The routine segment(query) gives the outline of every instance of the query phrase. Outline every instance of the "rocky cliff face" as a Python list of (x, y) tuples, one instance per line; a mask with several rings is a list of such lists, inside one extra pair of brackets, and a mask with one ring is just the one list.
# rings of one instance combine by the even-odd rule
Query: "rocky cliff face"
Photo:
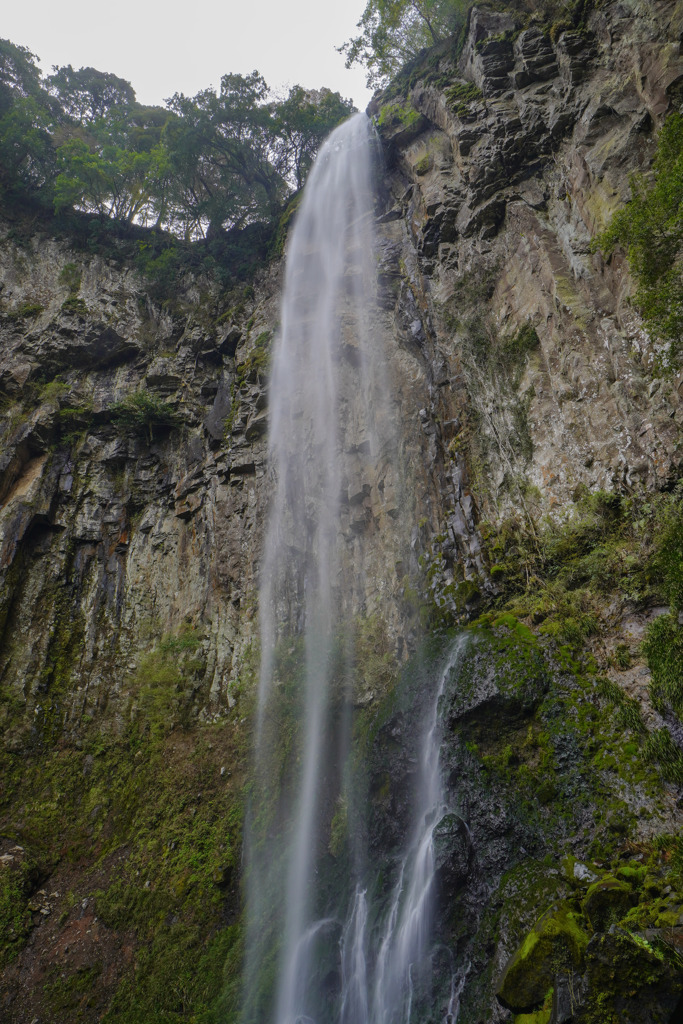
[[(592, 13), (583, 31), (563, 32), (554, 42), (532, 22), (526, 29), (510, 14), (473, 10), (466, 44), (457, 64), (447, 55), (414, 74), (406, 94), (417, 116), (407, 116), (402, 96), (380, 107), (381, 131), (387, 145), (393, 210), (414, 252), (419, 272), (420, 302), (445, 364), (439, 380), (439, 396), (449, 411), (450, 430), (442, 431), (445, 446), (453, 440), (470, 403), (476, 408), (479, 457), (478, 496), (488, 516), (502, 516), (519, 498), (513, 479), (522, 477), (539, 490), (543, 509), (555, 509), (571, 500), (578, 487), (660, 486), (677, 475), (680, 422), (680, 374), (661, 382), (651, 375), (657, 354), (629, 303), (632, 285), (621, 258), (606, 264), (590, 251), (590, 241), (629, 196), (629, 176), (650, 166), (654, 130), (678, 99), (681, 77), (679, 10), (675, 4), (604, 6)], [(508, 367), (494, 365), (496, 344), (511, 342), (526, 325), (534, 328), (538, 339), (526, 352), (509, 344)]]
[[(246, 770), (257, 643), (257, 579), (269, 484), (266, 456), (268, 349), (278, 322), (282, 266), (276, 261), (241, 291), (225, 296), (209, 278), (184, 277), (172, 299), (159, 302), (122, 253), (95, 256), (6, 211), (0, 251), (2, 450), (0, 457), (0, 672), (5, 749), (1, 839), (5, 946), (1, 1016), (9, 1021), (178, 1020), (235, 1006), (241, 951), (239, 880), (240, 796)], [(628, 301), (634, 289), (622, 256), (605, 263), (589, 244), (629, 194), (629, 174), (650, 168), (656, 129), (681, 100), (683, 9), (676, 3), (603, 3), (573, 29), (482, 8), (471, 11), (463, 47), (432, 52), (374, 103), (385, 160), (383, 203), (378, 216), (380, 293), (374, 327), (383, 337), (401, 437), (401, 466), (383, 488), (359, 478), (349, 449), (343, 525), (360, 639), (357, 701), (362, 716), (389, 721), (370, 760), (377, 816), (373, 844), (391, 850), (403, 767), (386, 768), (407, 717), (394, 721), (383, 703), (395, 669), (415, 648), (425, 608), (464, 618), (501, 591), (489, 542), (511, 521), (567, 520), (587, 491), (652, 492), (671, 487), (679, 477), (683, 374), (668, 367)], [(520, 633), (513, 618), (484, 623), (468, 697), (448, 696), (450, 786), (470, 839), (458, 827), (445, 843), (442, 935), (472, 966), (463, 1001), (463, 1021), (504, 1020), (529, 1010), (565, 1022), (580, 1004), (585, 1022), (596, 1020), (603, 964), (621, 956), (637, 1009), (605, 1003), (603, 1019), (642, 1020), (643, 977), (650, 969), (662, 1020), (673, 1019), (680, 986), (669, 963), (641, 946), (636, 961), (610, 927), (635, 907), (646, 947), (668, 927), (680, 942), (678, 889), (652, 837), (677, 831), (676, 788), (649, 769), (630, 787), (632, 734), (612, 721), (635, 696), (650, 730), (677, 724), (647, 696), (649, 672), (633, 643), (663, 607), (625, 601), (605, 588), (597, 640), (580, 637), (617, 689), (612, 691), (551, 636), (529, 655), (538, 662), (527, 701), (492, 679), (486, 658), (515, 657)], [(561, 943), (543, 945), (523, 995), (505, 963), (550, 904)], [(621, 674), (607, 656), (630, 644), (630, 666)], [(572, 1002), (557, 994), (580, 976), (583, 994)], [(619, 841), (627, 851), (618, 878), (609, 866)], [(557, 975), (554, 1008), (540, 1008)]]

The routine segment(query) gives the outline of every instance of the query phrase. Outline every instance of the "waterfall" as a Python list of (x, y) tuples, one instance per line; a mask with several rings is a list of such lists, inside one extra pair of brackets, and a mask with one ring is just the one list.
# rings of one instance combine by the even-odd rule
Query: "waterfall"
[[(330, 925), (316, 919), (316, 877), (321, 850), (320, 820), (325, 807), (340, 795), (344, 737), (343, 707), (350, 707), (343, 641), (348, 588), (344, 586), (346, 548), (359, 543), (363, 524), (342, 523), (342, 492), (378, 493), (377, 465), (390, 461), (385, 393), (381, 360), (370, 327), (375, 290), (373, 157), (375, 136), (366, 115), (360, 113), (336, 129), (321, 149), (308, 180), (288, 248), (280, 330), (274, 349), (269, 394), (269, 463), (273, 492), (261, 569), (260, 616), (261, 651), (254, 784), (245, 848), (248, 865), (248, 924), (244, 1020), (288, 1024), (313, 1018), (309, 995), (319, 945), (326, 942)], [(276, 977), (274, 1001), (268, 993)]]
[[(344, 958), (352, 967), (343, 977), (341, 1024), (410, 1024), (416, 987), (431, 988), (431, 954), (435, 867), (434, 832), (449, 811), (445, 797), (439, 762), (441, 735), (439, 703), (451, 674), (456, 670), (466, 642), (464, 635), (456, 641), (437, 676), (435, 691), (424, 724), (420, 742), (418, 782), (415, 800), (413, 831), (400, 863), (398, 874), (381, 927), (377, 929), (372, 942), (366, 932), (368, 913), (365, 890), (357, 889), (342, 944)], [(451, 971), (448, 1002), (444, 1008), (443, 1020), (451, 1022), (457, 1019), (457, 1006), (464, 975)], [(368, 985), (368, 963), (374, 963), (374, 977)], [(343, 1011), (347, 1002), (356, 1009), (346, 1017)]]
[[(247, 887), (247, 940), (242, 1020), (249, 1024), (409, 1024), (414, 1003), (430, 987), (434, 876), (434, 830), (446, 811), (439, 764), (440, 733), (437, 704), (463, 645), (457, 642), (437, 678), (421, 734), (415, 821), (387, 905), (369, 902), (367, 893), (376, 887), (362, 850), (348, 867), (352, 877), (330, 884), (329, 845), (334, 810), (347, 808), (348, 756), (353, 695), (352, 618), (365, 604), (366, 534), (385, 538), (397, 529), (386, 530), (382, 515), (395, 515), (400, 470), (376, 321), (373, 163), (374, 135), (366, 115), (357, 115), (335, 130), (321, 150), (309, 177), (288, 248), (281, 327), (274, 349), (270, 385), (269, 468), (272, 496), (261, 567), (260, 616), (261, 655), (253, 778), (245, 844)], [(450, 972), (444, 1018), (453, 1020), (459, 989), (457, 974)], [(345, 924), (344, 900), (353, 892)]]

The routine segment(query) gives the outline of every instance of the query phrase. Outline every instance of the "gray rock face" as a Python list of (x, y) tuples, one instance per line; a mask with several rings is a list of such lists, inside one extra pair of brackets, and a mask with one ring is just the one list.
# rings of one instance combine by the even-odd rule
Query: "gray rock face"
[[(432, 85), (434, 70), (413, 85), (408, 100), (430, 123), (406, 145), (388, 129), (383, 133), (392, 158), (388, 182), (407, 229), (405, 243), (414, 249), (414, 290), (421, 295), (434, 352), (445, 380), (434, 400), (440, 442), (446, 449), (459, 435), (445, 424), (461, 424), (469, 409), (476, 408), (476, 445), (469, 447), (469, 466), (477, 462), (477, 504), (489, 521), (507, 515), (520, 499), (511, 481), (523, 479), (541, 495), (544, 512), (562, 509), (579, 487), (662, 486), (679, 472), (678, 440), (682, 415), (679, 377), (653, 387), (651, 374), (658, 352), (628, 301), (634, 289), (620, 257), (607, 264), (590, 252), (590, 240), (629, 195), (629, 174), (647, 166), (653, 150), (653, 130), (672, 106), (683, 71), (677, 27), (681, 16), (677, 5), (639, 5), (633, 18), (611, 5), (592, 14), (585, 32), (563, 31), (554, 43), (534, 25), (521, 31), (511, 14), (473, 9), (468, 37), (457, 69), (450, 64), (459, 92)], [(540, 344), (507, 373), (488, 365), (486, 352), (527, 324), (534, 326)], [(478, 88), (480, 98), (462, 92), (467, 83)], [(437, 71), (446, 73), (450, 58), (444, 56)], [(468, 450), (460, 437), (458, 451)]]

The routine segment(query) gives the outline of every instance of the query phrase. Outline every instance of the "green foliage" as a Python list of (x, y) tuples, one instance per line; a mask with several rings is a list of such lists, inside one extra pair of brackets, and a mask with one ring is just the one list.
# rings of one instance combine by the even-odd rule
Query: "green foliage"
[(628, 696), (618, 684), (602, 676), (598, 681), (598, 692), (616, 707), (619, 719), (625, 728), (629, 729), (635, 734), (643, 734), (645, 729), (640, 710), (640, 704), (636, 699)]
[(297, 192), (301, 190), (319, 147), (334, 128), (348, 117), (355, 109), (351, 101), (342, 99), (341, 95), (325, 88), (317, 91), (306, 90), (298, 85), (291, 88), (286, 99), (272, 106), (274, 139), (272, 147), (275, 167), (282, 176), (291, 183)]
[(10, 107), (0, 119), (0, 184), (10, 191), (30, 191), (43, 190), (49, 201), (55, 172), (55, 160), (52, 135), (52, 115), (45, 105), (32, 96), (17, 96)]
[(62, 1014), (68, 1014), (73, 1019), (78, 1019), (85, 1008), (93, 1005), (95, 1001), (93, 990), (102, 971), (102, 966), (99, 962), (90, 966), (77, 968), (74, 973), (68, 975), (60, 974), (58, 968), (52, 968), (48, 973), (48, 978), (53, 979), (46, 982), (43, 989), (47, 1000), (53, 1013)]
[(69, 389), (68, 385), (62, 378), (57, 377), (41, 386), (39, 390), (38, 401), (42, 403), (54, 403), (59, 401)]
[(657, 618), (648, 627), (643, 647), (652, 675), (650, 689), (654, 705), (661, 713), (669, 707), (679, 718), (683, 718), (683, 630), (672, 615), (664, 615)]
[(88, 308), (84, 300), (76, 295), (73, 294), (63, 302), (60, 308), (62, 312), (69, 315), (86, 316), (88, 315)]
[(101, 133), (101, 140), (93, 139), (90, 146), (80, 138), (71, 138), (56, 150), (58, 174), (55, 181), (55, 208), (57, 212), (75, 206), (88, 211), (106, 215), (128, 223), (147, 216), (147, 212), (153, 209), (155, 185), (165, 176), (167, 156), (160, 145), (149, 151), (140, 152), (112, 142), (108, 129)]
[[(132, 702), (115, 735), (84, 718), (80, 732), (82, 750), (62, 742), (26, 749), (20, 763), (3, 749), (0, 755), (4, 831), (14, 835), (38, 865), (26, 858), (22, 869), (0, 867), (0, 955), (9, 961), (25, 941), (32, 922), (27, 906), (29, 893), (65, 859), (80, 864), (78, 897), (63, 900), (60, 928), (85, 896), (94, 900), (95, 912), (107, 928), (119, 931), (130, 953), (116, 965), (122, 980), (112, 999), (112, 975), (104, 984), (106, 1001), (103, 1005), (97, 961), (84, 970), (63, 969), (45, 979), (44, 1002), (49, 1018), (77, 1020), (79, 1011), (99, 999), (98, 1010), (110, 1024), (147, 1024), (152, 1021), (177, 1022), (190, 1019), (232, 1020), (235, 1013), (242, 956), (242, 923), (237, 915), (242, 821), (241, 792), (246, 744), (237, 724), (197, 725), (197, 713), (209, 695), (203, 682), (206, 667), (199, 659), (203, 634), (189, 625), (166, 637), (138, 660), (138, 668), (122, 683)], [(183, 729), (190, 719), (195, 727), (190, 737)], [(159, 698), (163, 688), (169, 689), (169, 701)]]
[(0, 869), (0, 957), (7, 963), (11, 962), (16, 956), (24, 943), (32, 926), (32, 920), (27, 898), (27, 881), (28, 871), (23, 866), (19, 871), (3, 865)]
[(329, 851), (333, 857), (338, 858), (342, 853), (347, 841), (348, 833), (348, 804), (346, 799), (340, 795), (337, 800), (330, 827)]
[(59, 278), (59, 282), (67, 287), (71, 295), (76, 295), (80, 289), (82, 274), (81, 268), (75, 263), (71, 262), (67, 262), (60, 271)]
[(530, 617), (546, 633), (576, 644), (597, 630), (596, 605), (601, 597), (617, 590), (636, 604), (664, 600), (676, 607), (681, 588), (680, 539), (683, 516), (683, 485), (677, 485), (673, 491), (624, 497), (600, 491), (580, 496), (562, 523), (548, 519), (539, 523), (509, 520), (493, 531), (485, 522), (480, 526), (487, 546), (491, 573), (499, 588), (501, 601), (507, 600), (515, 614)]
[(235, 375), (231, 385), (231, 407), (226, 418), (224, 429), (226, 436), (230, 434), (239, 413), (240, 405), (240, 389), (248, 382), (254, 382), (258, 376), (266, 372), (270, 358), (270, 344), (273, 336), (270, 331), (260, 332), (256, 339), (253, 347), (244, 361), (235, 366)]
[(354, 622), (354, 645), (353, 658), (355, 667), (356, 687), (363, 694), (371, 693), (377, 698), (387, 693), (396, 682), (397, 666), (386, 622), (379, 612), (366, 617), (358, 617)]
[(683, 751), (676, 745), (667, 729), (663, 728), (654, 731), (647, 739), (645, 747), (645, 754), (649, 759), (658, 763), (664, 778), (674, 783), (679, 787), (683, 786)]
[(273, 252), (276, 256), (281, 256), (284, 254), (287, 237), (290, 230), (303, 197), (303, 190), (295, 193), (288, 203), (278, 222), (276, 233), (274, 237), (272, 246)]
[(399, 125), (405, 128), (409, 128), (419, 121), (421, 116), (417, 110), (411, 105), (396, 101), (386, 104), (381, 108), (377, 123), (380, 128), (391, 127)]
[(82, 68), (77, 71), (70, 65), (56, 68), (46, 82), (47, 92), (58, 98), (60, 105), (67, 115), (82, 124), (91, 124), (106, 116), (111, 110), (132, 107), (135, 103), (135, 93), (130, 83), (110, 73), (101, 72), (91, 67)]
[(299, 188), (324, 136), (353, 109), (351, 104), (327, 89), (313, 94), (296, 85), (282, 103), (268, 103), (268, 88), (262, 76), (255, 72), (248, 76), (223, 75), (219, 94), (207, 89), (190, 98), (177, 93), (168, 103), (175, 116), (168, 124), (164, 136), (169, 156), (169, 209), (175, 209), (173, 227), (186, 236), (211, 235), (255, 221), (277, 217), (292, 187)]
[(618, 644), (614, 651), (613, 660), (617, 668), (622, 669), (627, 669), (631, 664), (631, 653), (629, 647), (625, 644)]
[(449, 107), (460, 117), (466, 117), (470, 112), (470, 104), (483, 98), (481, 91), (475, 84), (468, 82), (457, 82), (445, 90), (445, 94)]
[[(186, 241), (226, 239), (226, 233), (265, 221), (274, 225), (290, 193), (302, 186), (320, 144), (331, 130), (354, 110), (352, 103), (327, 89), (311, 91), (295, 85), (284, 100), (273, 100), (260, 73), (223, 75), (218, 92), (206, 88), (190, 98), (176, 93), (163, 108), (138, 104), (130, 82), (87, 66), (76, 71), (71, 65), (58, 68), (44, 80), (31, 52), (0, 40), (0, 187), (53, 207), (62, 219), (75, 210), (126, 225), (154, 226)], [(181, 251), (153, 243), (147, 267), (155, 278), (166, 278)], [(216, 268), (221, 266), (220, 253), (211, 253)]]
[(32, 319), (38, 316), (44, 311), (44, 307), (38, 303), (24, 302), (12, 310), (4, 312), (4, 317), (11, 321), (20, 321), (26, 319)]
[(113, 422), (124, 430), (145, 434), (151, 444), (154, 438), (154, 430), (168, 430), (178, 426), (182, 422), (181, 418), (174, 408), (167, 402), (145, 389), (141, 389), (112, 406), (111, 413)]
[(0, 39), (0, 115), (10, 108), (16, 95), (23, 97), (39, 95), (41, 85), (40, 80), (41, 73), (37, 63), (38, 57), (25, 47), (16, 45), (6, 39)]
[(368, 0), (357, 26), (360, 34), (338, 48), (345, 55), (347, 68), (359, 63), (366, 68), (368, 86), (381, 87), (406, 64), (426, 47), (431, 46), (457, 33), (464, 23), (468, 4), (459, 0)]
[(540, 340), (536, 331), (531, 321), (527, 321), (519, 330), (516, 334), (504, 341), (502, 347), (502, 352), (506, 355), (514, 359), (524, 358), (528, 353), (538, 348), (540, 344)]
[(609, 256), (618, 245), (626, 250), (630, 269), (639, 285), (634, 299), (652, 336), (670, 342), (670, 354), (673, 359), (680, 353), (680, 340), (683, 328), (683, 114), (676, 112), (669, 116), (660, 132), (654, 161), (652, 181), (638, 175), (631, 178), (632, 199), (626, 206), (615, 214), (609, 226), (597, 239), (595, 244)]

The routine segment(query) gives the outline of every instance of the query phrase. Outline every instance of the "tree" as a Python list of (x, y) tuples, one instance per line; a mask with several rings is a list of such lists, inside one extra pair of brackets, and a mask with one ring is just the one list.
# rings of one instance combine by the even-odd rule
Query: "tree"
[(72, 138), (57, 149), (58, 174), (55, 184), (55, 207), (57, 211), (73, 206), (91, 212), (96, 212), (127, 222), (147, 223), (153, 216), (156, 206), (155, 201), (158, 183), (165, 177), (166, 153), (163, 146), (157, 146), (146, 152), (137, 152), (112, 143), (93, 149), (81, 138)]
[(362, 30), (359, 35), (343, 44), (338, 50), (346, 55), (346, 67), (361, 64), (368, 68), (367, 84), (379, 88), (398, 72), (401, 67), (426, 47), (434, 45), (456, 33), (464, 21), (467, 8), (465, 0), (368, 0), (357, 27)]
[(41, 72), (36, 63), (37, 57), (26, 48), (13, 44), (10, 40), (0, 39), (0, 115), (6, 113), (17, 98), (36, 97), (41, 91)]
[(36, 97), (18, 95), (11, 106), (0, 118), (0, 181), (6, 187), (18, 184), (22, 187), (42, 188), (51, 183), (55, 172), (55, 155), (53, 141), (53, 119), (48, 109)]
[(278, 172), (299, 191), (303, 184), (322, 142), (333, 129), (355, 111), (352, 101), (343, 99), (340, 94), (324, 88), (318, 91), (306, 90), (298, 85), (293, 87), (284, 101), (273, 104), (273, 128), (274, 138), (272, 144), (273, 159)]
[(42, 188), (50, 181), (54, 171), (53, 131), (58, 112), (43, 89), (40, 70), (36, 63), (37, 58), (27, 49), (2, 39), (0, 43), (0, 181), (6, 187), (16, 185)]
[(229, 229), (274, 216), (288, 190), (283, 177), (269, 159), (274, 137), (273, 113), (267, 101), (268, 87), (257, 71), (247, 76), (229, 74), (222, 77), (220, 92), (205, 90), (190, 98), (178, 93), (167, 103), (177, 117), (167, 125), (164, 135), (172, 171), (171, 197), (186, 237), (219, 234)]
[(46, 79), (46, 83), (49, 93), (58, 98), (62, 108), (68, 116), (85, 125), (90, 124), (106, 116), (112, 110), (132, 107), (135, 103), (135, 92), (130, 83), (110, 73), (102, 72), (89, 66), (76, 71), (69, 65), (62, 67), (53, 66), (54, 74)]

